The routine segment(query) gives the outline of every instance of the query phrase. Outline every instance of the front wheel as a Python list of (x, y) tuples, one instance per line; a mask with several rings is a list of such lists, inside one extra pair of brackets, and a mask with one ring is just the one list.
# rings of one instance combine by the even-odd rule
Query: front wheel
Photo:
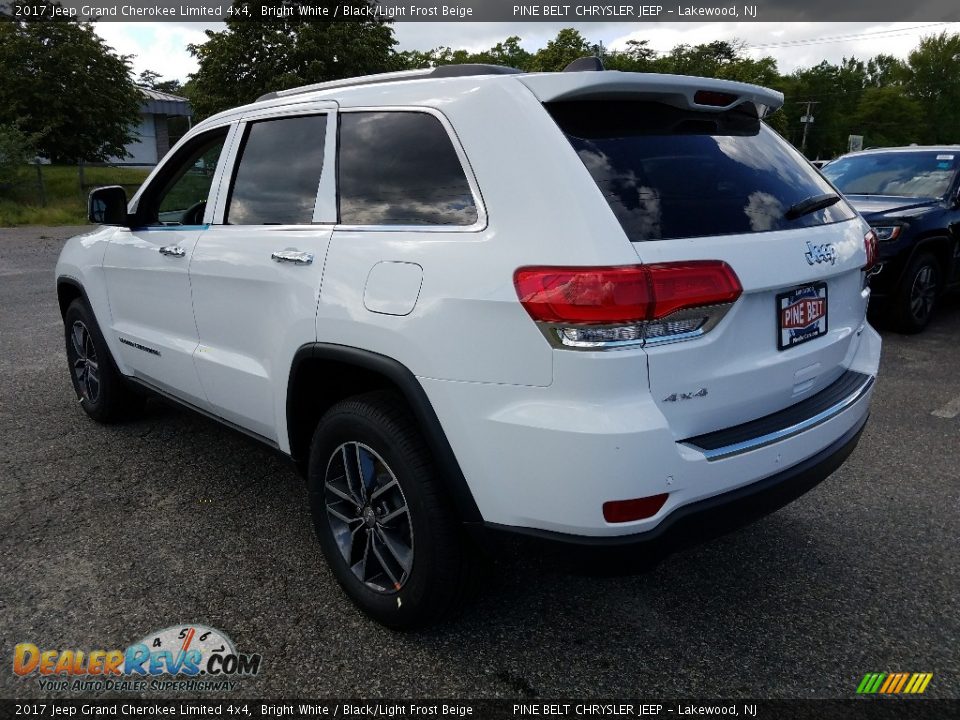
[(429, 624), (455, 608), (464, 597), (469, 575), (467, 553), (456, 516), (437, 476), (435, 465), (410, 413), (394, 394), (376, 392), (342, 401), (328, 411), (317, 426), (311, 445), (308, 479), (312, 517), (323, 552), (340, 586), (361, 610), (384, 625), (400, 630)]
[(144, 398), (134, 393), (127, 385), (112, 359), (108, 348), (91, 310), (82, 299), (76, 299), (69, 306), (64, 317), (65, 346), (73, 387), (86, 414), (98, 422), (109, 423), (124, 419), (143, 408)]
[(935, 257), (929, 253), (920, 253), (909, 265), (897, 293), (894, 310), (897, 328), (902, 332), (912, 334), (921, 332), (930, 321), (937, 303), (940, 281), (940, 268)]

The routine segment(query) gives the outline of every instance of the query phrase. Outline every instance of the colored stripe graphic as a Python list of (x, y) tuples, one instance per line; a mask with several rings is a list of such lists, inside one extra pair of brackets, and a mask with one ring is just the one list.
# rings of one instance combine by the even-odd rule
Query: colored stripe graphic
[(903, 687), (907, 681), (910, 675), (909, 673), (901, 673), (899, 677), (898, 681), (895, 687), (890, 692), (896, 693), (900, 693)]
[(895, 673), (891, 673), (890, 675), (887, 675), (887, 679), (880, 687), (880, 693), (886, 693), (890, 692), (890, 688), (897, 684), (897, 680), (900, 676)]
[(932, 679), (933, 673), (867, 673), (863, 678), (857, 688), (856, 694), (919, 694), (924, 692)]

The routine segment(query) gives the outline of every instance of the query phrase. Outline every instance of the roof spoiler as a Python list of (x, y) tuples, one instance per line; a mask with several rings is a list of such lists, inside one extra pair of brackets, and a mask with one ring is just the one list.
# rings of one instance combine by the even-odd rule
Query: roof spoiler
[(688, 110), (711, 112), (723, 112), (747, 103), (754, 105), (758, 118), (767, 117), (782, 106), (784, 99), (783, 94), (777, 91), (751, 84), (708, 78), (661, 74), (605, 71), (601, 72), (575, 72), (530, 74), (518, 76), (518, 80), (526, 85), (542, 103), (570, 101), (611, 100), (631, 100), (659, 102)]

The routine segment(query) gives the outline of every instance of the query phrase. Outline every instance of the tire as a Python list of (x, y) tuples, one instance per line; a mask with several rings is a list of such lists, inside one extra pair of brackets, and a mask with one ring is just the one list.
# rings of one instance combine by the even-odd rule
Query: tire
[[(308, 471), (308, 484), (312, 518), (324, 555), (341, 588), (366, 615), (391, 628), (406, 630), (434, 623), (458, 607), (466, 595), (470, 573), (469, 554), (458, 519), (440, 483), (432, 457), (408, 410), (392, 392), (375, 392), (342, 401), (331, 408), (320, 421), (312, 439)], [(358, 466), (366, 483), (356, 483)]]
[(82, 299), (76, 299), (69, 306), (64, 317), (64, 328), (66, 351), (73, 386), (82, 407), (88, 416), (98, 422), (108, 424), (127, 419), (142, 409), (145, 399), (131, 390), (116, 366), (91, 310)]
[(895, 326), (901, 333), (912, 334), (921, 332), (928, 324), (935, 310), (941, 282), (940, 265), (931, 253), (921, 252), (910, 263), (898, 288), (894, 302), (893, 311)]

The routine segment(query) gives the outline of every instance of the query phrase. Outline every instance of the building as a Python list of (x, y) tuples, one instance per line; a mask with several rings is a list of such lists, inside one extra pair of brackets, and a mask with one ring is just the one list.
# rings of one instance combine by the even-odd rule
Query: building
[(128, 156), (124, 158), (116, 158), (112, 161), (119, 164), (156, 165), (169, 149), (171, 145), (168, 119), (174, 117), (186, 117), (188, 126), (192, 112), (189, 102), (186, 98), (143, 87), (139, 87), (144, 97), (144, 102), (141, 108), (141, 120), (135, 131), (137, 138), (126, 146)]

